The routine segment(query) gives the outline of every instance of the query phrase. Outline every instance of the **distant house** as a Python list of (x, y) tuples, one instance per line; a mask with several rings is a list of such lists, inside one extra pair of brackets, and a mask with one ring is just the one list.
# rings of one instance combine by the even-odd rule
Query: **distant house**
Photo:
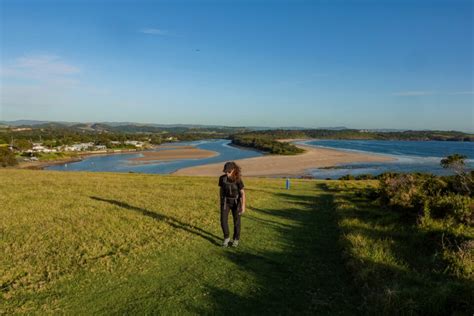
[(40, 143), (33, 143), (33, 145), (31, 151), (26, 151), (29, 152), (40, 152), (44, 153), (57, 152), (57, 150), (55, 149), (50, 149), (46, 147), (45, 147)]
[(125, 141), (125, 144), (128, 145), (135, 145), (133, 146), (138, 147), (140, 148), (144, 146), (144, 142), (138, 141)]
[(108, 148), (104, 145), (96, 145), (95, 148), (95, 150), (105, 150)]
[(63, 147), (65, 151), (82, 151), (91, 150), (95, 148), (93, 141), (88, 143), (83, 143), (75, 144), (68, 146)]

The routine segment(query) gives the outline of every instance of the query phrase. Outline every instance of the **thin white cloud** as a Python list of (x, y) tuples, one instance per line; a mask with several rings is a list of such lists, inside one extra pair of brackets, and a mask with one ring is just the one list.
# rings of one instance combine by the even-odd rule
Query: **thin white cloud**
[(81, 84), (79, 76), (81, 69), (77, 66), (65, 61), (61, 57), (54, 55), (27, 55), (12, 59), (1, 64), (0, 73), (1, 87), (0, 102), (6, 110), (14, 108), (26, 110), (41, 107), (49, 108), (54, 106), (59, 107), (68, 103), (67, 98), (68, 94), (81, 88)]
[(34, 80), (42, 83), (45, 82), (65, 82), (72, 83), (76, 81), (75, 76), (81, 72), (80, 68), (64, 61), (59, 56), (51, 55), (32, 55), (28, 56), (19, 57), (1, 66), (0, 74), (2, 78), (9, 78), (29, 80)]
[(392, 95), (397, 96), (421, 96), (432, 95), (435, 93), (432, 91), (403, 91), (401, 92), (397, 92), (392, 94)]
[(473, 95), (474, 93), (474, 91), (457, 91), (459, 92), (454, 92), (448, 94), (450, 95)]
[(146, 28), (139, 30), (140, 33), (152, 35), (167, 35), (170, 33), (166, 30), (153, 28)]
[(393, 96), (420, 96), (439, 95), (473, 95), (474, 91), (465, 91), (445, 92), (425, 91), (404, 91), (400, 92), (392, 93)]

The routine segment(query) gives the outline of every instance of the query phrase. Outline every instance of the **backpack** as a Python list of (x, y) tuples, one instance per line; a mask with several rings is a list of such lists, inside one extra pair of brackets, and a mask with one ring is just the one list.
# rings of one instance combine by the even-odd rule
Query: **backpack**
[(228, 198), (236, 198), (240, 196), (239, 188), (236, 182), (229, 182), (226, 176), (223, 180), (223, 184), (224, 196)]

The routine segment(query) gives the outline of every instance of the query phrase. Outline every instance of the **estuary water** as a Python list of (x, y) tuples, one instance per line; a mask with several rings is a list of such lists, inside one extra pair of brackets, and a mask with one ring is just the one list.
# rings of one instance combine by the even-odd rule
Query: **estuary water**
[(449, 172), (440, 166), (440, 160), (449, 155), (456, 153), (467, 156), (466, 164), (467, 168), (474, 169), (474, 142), (426, 141), (389, 141), (367, 140), (309, 140), (296, 142), (302, 144), (316, 147), (331, 148), (341, 150), (385, 155), (396, 159), (392, 162), (372, 163), (358, 163), (339, 165), (334, 168), (310, 169), (308, 173), (319, 179), (324, 178), (336, 179), (347, 174), (355, 175), (368, 174), (376, 175), (386, 172), (418, 172), (431, 173), (441, 175), (449, 174)]
[[(241, 159), (261, 156), (262, 153), (252, 150), (248, 150), (237, 147), (230, 146), (230, 140), (216, 139), (218, 140), (207, 140), (187, 142), (172, 143), (172, 145), (181, 146), (193, 145), (199, 148), (214, 151), (219, 155), (210, 158), (198, 159), (188, 159), (168, 161), (157, 161), (152, 163), (142, 164), (137, 164), (131, 163), (129, 159), (144, 156), (140, 153), (133, 153), (92, 156), (77, 162), (51, 166), (45, 168), (48, 170), (73, 171), (121, 172), (131, 172), (155, 174), (168, 174), (182, 168)], [(166, 148), (157, 150), (168, 150)]]
[[(440, 160), (449, 155), (456, 153), (468, 156), (466, 163), (468, 168), (474, 169), (474, 142), (420, 141), (385, 141), (363, 140), (308, 140), (295, 142), (299, 144), (317, 147), (331, 148), (346, 151), (352, 151), (382, 155), (394, 158), (393, 162), (371, 163), (356, 163), (340, 165), (333, 168), (310, 169), (305, 172), (319, 179), (335, 179), (348, 174), (354, 175), (369, 174), (375, 175), (385, 172), (422, 172), (442, 175), (450, 173), (440, 166)], [(230, 141), (222, 139), (207, 140), (173, 143), (173, 145), (182, 146), (192, 145), (198, 148), (214, 151), (219, 155), (210, 158), (198, 159), (188, 159), (169, 161), (156, 161), (151, 163), (141, 164), (131, 163), (129, 159), (142, 156), (142, 153), (133, 153), (92, 156), (77, 162), (51, 166), (45, 169), (50, 170), (75, 171), (120, 172), (129, 172), (159, 174), (168, 174), (182, 168), (254, 157), (262, 156), (262, 152), (231, 146)], [(164, 148), (156, 150), (170, 150)]]

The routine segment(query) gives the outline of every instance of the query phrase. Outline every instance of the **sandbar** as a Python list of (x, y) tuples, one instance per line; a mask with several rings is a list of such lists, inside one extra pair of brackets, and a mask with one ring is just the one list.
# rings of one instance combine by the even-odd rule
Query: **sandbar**
[[(360, 153), (301, 145), (296, 146), (305, 149), (304, 153), (296, 155), (267, 155), (258, 157), (235, 160), (241, 167), (244, 176), (303, 176), (308, 174), (307, 170), (310, 169), (335, 166), (340, 164), (368, 162), (384, 162), (393, 161), (394, 159), (390, 157), (381, 155)], [(172, 174), (179, 175), (206, 176), (217, 176), (222, 174), (223, 163), (214, 163), (205, 165), (180, 169)]]
[(148, 151), (142, 152), (143, 157), (139, 157), (130, 159), (128, 160), (132, 163), (141, 164), (152, 163), (156, 161), (165, 161), (185, 159), (200, 159), (213, 157), (219, 154), (217, 152), (198, 148), (191, 146), (178, 146), (174, 147), (165, 147), (168, 148), (173, 148), (171, 149), (162, 150), (156, 151)]

